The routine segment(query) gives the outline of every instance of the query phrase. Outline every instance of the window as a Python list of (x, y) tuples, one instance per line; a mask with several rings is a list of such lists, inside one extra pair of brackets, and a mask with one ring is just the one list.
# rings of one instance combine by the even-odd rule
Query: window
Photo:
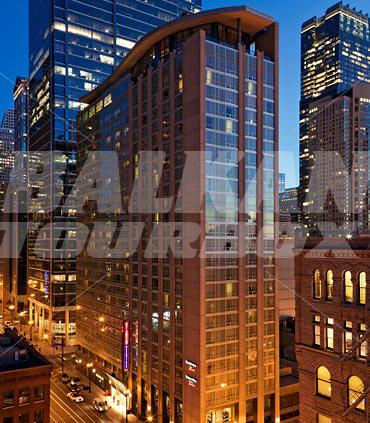
[(318, 416), (317, 423), (331, 423), (332, 421), (333, 420), (329, 417), (327, 417), (321, 414), (318, 414)]
[(318, 299), (321, 298), (321, 283), (320, 272), (317, 268), (314, 272), (314, 298)]
[(344, 279), (345, 297), (345, 302), (350, 303), (354, 302), (353, 301), (353, 288), (352, 275), (350, 271), (346, 271), (344, 275)]
[(30, 417), (29, 413), (23, 413), (19, 415), (18, 419), (18, 423), (29, 423), (29, 417)]
[(314, 318), (314, 345), (316, 346), (320, 346), (321, 344), (320, 321), (320, 317), (319, 315), (315, 315)]
[(36, 386), (34, 389), (34, 401), (40, 401), (44, 399), (44, 389), (43, 385), (39, 385), (41, 386)]
[(19, 390), (19, 395), (18, 397), (19, 405), (25, 404), (30, 402), (30, 389), (28, 388), (24, 388)]
[(36, 411), (35, 410), (34, 417), (34, 423), (43, 423), (44, 419), (43, 418), (43, 410), (41, 409)]
[(352, 322), (348, 321), (346, 321), (344, 327), (344, 351), (347, 353), (351, 351), (352, 349)]
[(329, 371), (326, 367), (322, 366), (317, 369), (317, 394), (328, 398), (331, 398), (331, 376)]
[(12, 416), (8, 416), (3, 418), (3, 423), (12, 423), (14, 422), (14, 418)]
[(326, 276), (326, 290), (327, 288), (326, 296), (327, 300), (333, 300), (334, 288), (333, 274), (332, 270), (328, 270)]
[(3, 395), (3, 408), (5, 408), (10, 407), (14, 405), (14, 391), (5, 391)]
[[(364, 385), (361, 379), (360, 378), (356, 376), (351, 376), (348, 382), (348, 396), (349, 406), (350, 406), (358, 401), (360, 397), (364, 392)], [(356, 410), (364, 411), (365, 409), (365, 399), (361, 400), (356, 406)]]
[(366, 274), (365, 272), (361, 272), (359, 275), (359, 302), (361, 305), (365, 305), (366, 303)]
[[(367, 358), (367, 348), (368, 344), (366, 338), (365, 340), (361, 342), (359, 352), (360, 357), (363, 358)], [(360, 324), (359, 331), (359, 335), (361, 339), (366, 335), (367, 329), (367, 325), (365, 324)]]
[(326, 348), (329, 349), (333, 349), (334, 347), (334, 330), (333, 326), (334, 324), (334, 320), (331, 318), (327, 318), (326, 337)]

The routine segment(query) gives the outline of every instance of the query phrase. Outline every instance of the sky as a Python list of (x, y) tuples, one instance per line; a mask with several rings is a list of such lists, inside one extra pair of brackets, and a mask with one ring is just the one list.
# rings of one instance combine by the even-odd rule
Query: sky
[[(336, 2), (336, 0), (312, 0), (308, 2), (300, 0), (203, 0), (203, 9), (207, 9), (244, 4), (272, 16), (280, 24), (280, 171), (286, 173), (287, 187), (298, 185), (299, 115), (300, 67), (300, 28), (302, 23), (313, 16), (322, 16), (326, 9)], [(0, 0), (0, 30), (1, 38), (0, 51), (0, 117), (7, 108), (12, 107), (12, 95), (15, 78), (19, 75), (28, 76), (28, 59), (27, 0)], [(366, 12), (370, 12), (369, 0), (351, 0), (350, 5)]]

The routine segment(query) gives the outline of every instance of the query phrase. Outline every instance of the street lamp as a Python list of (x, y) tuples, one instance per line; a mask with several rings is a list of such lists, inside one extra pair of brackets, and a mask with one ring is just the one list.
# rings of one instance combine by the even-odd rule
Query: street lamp
[(13, 314), (15, 309), (15, 305), (14, 304), (10, 304), (8, 307), (9, 310), (11, 314), (11, 323), (13, 324), (14, 315)]
[(20, 332), (22, 332), (22, 326), (24, 322), (23, 320), (24, 320), (25, 313), (26, 312), (22, 311), (20, 312), (19, 313), (20, 328)]
[(89, 387), (89, 391), (91, 394), (91, 377), (90, 370), (93, 366), (93, 363), (89, 362), (91, 363), (87, 363), (86, 366), (88, 370)]
[(147, 417), (147, 421), (150, 422), (154, 421), (153, 420), (153, 416), (151, 414), (151, 408), (150, 404), (147, 404), (147, 411), (149, 414)]

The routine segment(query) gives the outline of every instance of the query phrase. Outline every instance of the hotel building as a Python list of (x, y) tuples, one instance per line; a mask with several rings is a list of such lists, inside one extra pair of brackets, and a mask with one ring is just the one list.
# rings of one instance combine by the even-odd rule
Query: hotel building
[[(134, 414), (161, 422), (208, 423), (233, 422), (274, 422), (280, 420), (279, 397), (278, 299), (275, 290), (275, 229), (278, 194), (277, 152), (278, 143), (278, 25), (273, 19), (255, 10), (242, 6), (212, 10), (183, 17), (159, 28), (143, 38), (105, 82), (81, 100), (88, 105), (77, 120), (78, 220), (81, 243), (86, 245), (77, 262), (77, 324), (78, 362), (87, 370), (94, 365), (94, 382), (110, 391), (115, 405), (129, 408)], [(146, 195), (144, 175), (158, 184), (159, 204), (167, 209), (134, 209)], [(156, 161), (147, 161), (144, 172), (142, 163), (144, 152), (164, 152), (163, 169), (158, 170)], [(120, 237), (132, 246), (137, 238), (138, 245), (131, 250), (114, 251)], [(196, 237), (186, 229), (190, 223), (199, 230)], [(170, 244), (163, 254), (156, 254), (157, 249)], [(135, 184), (144, 191), (135, 191)]]

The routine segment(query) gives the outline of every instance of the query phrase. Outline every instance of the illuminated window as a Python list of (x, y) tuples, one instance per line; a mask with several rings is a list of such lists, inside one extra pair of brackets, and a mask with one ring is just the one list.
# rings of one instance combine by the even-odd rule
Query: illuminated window
[[(361, 358), (367, 358), (367, 349), (368, 344), (366, 339), (362, 341), (360, 345), (359, 354)], [(359, 334), (360, 338), (362, 338), (366, 335), (367, 329), (367, 325), (365, 324), (360, 324), (359, 329)]]
[(326, 335), (326, 348), (329, 349), (333, 349), (334, 347), (334, 330), (333, 326), (334, 324), (334, 320), (331, 318), (327, 318)]
[(345, 296), (345, 300), (346, 302), (351, 303), (353, 302), (353, 288), (352, 275), (350, 271), (346, 271), (344, 275), (344, 280)]
[(352, 322), (348, 321), (345, 322), (344, 341), (344, 348), (345, 352), (350, 352), (352, 349)]
[(317, 369), (317, 394), (328, 398), (331, 398), (331, 376), (329, 371), (326, 367), (322, 366)]
[(105, 107), (112, 103), (112, 98), (111, 94), (108, 94), (104, 99), (104, 107)]
[(366, 303), (366, 274), (365, 272), (361, 272), (359, 275), (359, 302), (361, 305), (365, 305)]
[(327, 300), (333, 300), (334, 288), (333, 274), (332, 270), (328, 270), (326, 274), (326, 288), (327, 290), (326, 295)]
[(54, 69), (55, 69), (55, 73), (58, 74), (62, 75), (66, 75), (66, 71), (65, 67), (56, 65)]
[(314, 298), (318, 299), (321, 298), (321, 283), (320, 272), (317, 268), (314, 272), (314, 293)]
[(65, 32), (66, 30), (66, 25), (64, 23), (60, 22), (55, 22), (54, 25), (54, 29)]
[(114, 60), (113, 57), (108, 56), (104, 55), (100, 55), (100, 61), (103, 63), (107, 64), (112, 65), (114, 64)]
[[(357, 403), (359, 399), (364, 392), (364, 385), (362, 381), (359, 377), (355, 376), (351, 376), (348, 382), (348, 396), (349, 406), (350, 406), (355, 403)], [(364, 411), (365, 409), (365, 399), (361, 401), (355, 406), (356, 410)]]
[(315, 315), (314, 318), (314, 345), (316, 346), (320, 346), (321, 344), (321, 337), (320, 320), (321, 320), (319, 315)]
[(228, 133), (232, 133), (233, 131), (233, 124), (232, 120), (228, 119), (226, 119), (226, 132)]
[(332, 423), (332, 419), (329, 417), (325, 416), (321, 414), (318, 414), (318, 416), (317, 423)]

